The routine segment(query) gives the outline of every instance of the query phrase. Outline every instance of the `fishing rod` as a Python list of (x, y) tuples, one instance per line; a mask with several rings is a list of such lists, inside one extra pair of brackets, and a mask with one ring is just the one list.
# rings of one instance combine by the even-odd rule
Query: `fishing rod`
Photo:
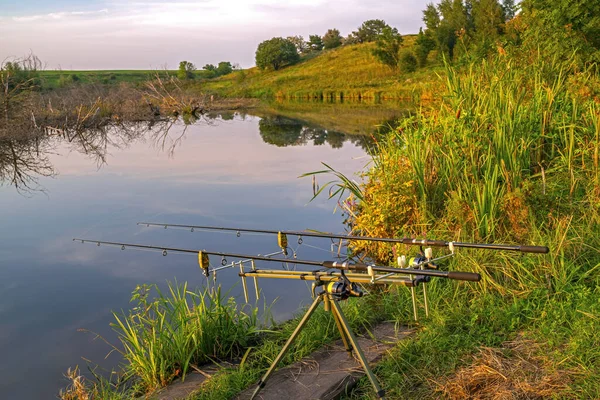
[(202, 230), (206, 230), (236, 232), (239, 238), (242, 232), (264, 234), (273, 234), (278, 235), (278, 240), (280, 247), (287, 248), (287, 235), (299, 237), (299, 244), (302, 237), (312, 237), (336, 239), (348, 240), (381, 242), (432, 247), (447, 247), (451, 249), (456, 248), (468, 248), (511, 251), (516, 251), (524, 253), (534, 253), (545, 254), (549, 252), (549, 248), (545, 246), (521, 245), (452, 242), (439, 240), (407, 238), (388, 238), (348, 235), (307, 231), (295, 231), (237, 228), (209, 226), (145, 222), (137, 222), (138, 225), (149, 227), (153, 226), (158, 227), (169, 228), (188, 229), (192, 232), (197, 229)]
[(276, 262), (290, 262), (294, 264), (316, 266), (332, 269), (338, 269), (344, 271), (352, 271), (365, 272), (371, 275), (377, 272), (393, 274), (418, 275), (445, 278), (454, 280), (477, 281), (481, 279), (480, 275), (476, 273), (455, 271), (443, 271), (428, 269), (397, 268), (372, 265), (360, 263), (341, 262), (331, 261), (293, 260), (255, 255), (188, 249), (140, 244), (92, 240), (88, 239), (74, 238), (73, 241), (77, 241), (83, 243), (93, 243), (100, 247), (101, 244), (120, 247), (123, 251), (127, 248), (154, 250), (162, 251), (163, 256), (166, 256), (169, 252), (197, 254), (199, 263), (204, 272), (204, 276), (210, 276), (209, 263), (209, 256), (219, 256), (223, 258), (227, 257), (243, 259), (251, 259), (259, 261)]
[[(478, 273), (456, 271), (441, 271), (424, 267), (435, 268), (431, 247), (424, 250), (424, 254), (407, 260), (404, 256), (398, 258), (399, 268), (388, 267), (358, 263), (332, 261), (290, 260), (286, 258), (272, 258), (267, 256), (232, 253), (118, 242), (74, 238), (73, 241), (84, 243), (94, 243), (98, 246), (103, 245), (116, 246), (124, 250), (128, 248), (161, 251), (163, 256), (167, 256), (169, 252), (197, 254), (199, 266), (207, 278), (210, 274), (210, 263), (209, 256), (221, 256), (222, 269), (226, 265), (225, 256), (240, 260), (238, 262), (246, 303), (248, 299), (246, 278), (254, 278), (257, 300), (259, 295), (257, 278), (285, 279), (313, 281), (312, 290), (314, 301), (308, 309), (298, 325), (268, 369), (258, 382), (251, 398), (254, 399), (262, 389), (320, 303), (323, 303), (326, 312), (331, 312), (348, 354), (355, 353), (379, 398), (383, 398), (385, 393), (369, 365), (359, 343), (338, 302), (346, 300), (351, 297), (361, 297), (367, 294), (358, 284), (363, 283), (398, 285), (410, 287), (413, 294), (413, 307), (416, 319), (416, 304), (413, 289), (420, 283), (428, 282), (431, 277), (477, 282), (482, 278)], [(266, 269), (256, 269), (255, 261), (280, 262), (291, 262), (295, 264), (323, 267), (326, 271), (281, 271)], [(251, 261), (251, 271), (244, 271), (244, 262)], [(316, 294), (316, 288), (322, 288), (321, 292)], [(407, 275), (406, 277), (395, 276), (396, 274)], [(425, 296), (425, 307), (427, 307), (427, 300)], [(405, 268), (407, 264), (413, 268)], [(235, 261), (230, 264), (236, 265)]]

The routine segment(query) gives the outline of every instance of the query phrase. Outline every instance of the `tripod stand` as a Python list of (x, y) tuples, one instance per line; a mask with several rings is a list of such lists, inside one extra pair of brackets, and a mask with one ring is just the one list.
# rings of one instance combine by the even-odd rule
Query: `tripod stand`
[(335, 287), (330, 284), (326, 286), (326, 290), (317, 295), (314, 301), (307, 311), (294, 331), (283, 347), (278, 355), (264, 375), (259, 381), (257, 386), (250, 400), (254, 399), (259, 392), (265, 385), (267, 381), (287, 352), (321, 302), (323, 302), (325, 311), (331, 311), (342, 339), (345, 348), (350, 356), (354, 349), (366, 374), (375, 390), (378, 397), (383, 399), (385, 392), (380, 386), (376, 377), (370, 368), (363, 352), (343, 313), (338, 301), (346, 298), (331, 292), (335, 291)]

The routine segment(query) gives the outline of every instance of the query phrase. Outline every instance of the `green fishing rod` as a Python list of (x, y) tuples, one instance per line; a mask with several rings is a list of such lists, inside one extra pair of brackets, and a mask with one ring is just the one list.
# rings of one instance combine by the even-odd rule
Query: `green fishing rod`
[(271, 234), (278, 235), (278, 240), (280, 247), (287, 248), (287, 239), (286, 235), (301, 237), (311, 237), (363, 241), (368, 241), (394, 243), (431, 247), (448, 247), (451, 251), (454, 248), (469, 248), (494, 250), (515, 251), (526, 253), (534, 253), (545, 254), (549, 252), (549, 248), (545, 246), (521, 245), (497, 244), (455, 242), (427, 239), (405, 238), (388, 238), (348, 235), (337, 234), (311, 231), (295, 231), (237, 228), (194, 225), (161, 223), (149, 222), (137, 222), (138, 225), (149, 227), (153, 226), (156, 227), (186, 229), (193, 232), (197, 229), (200, 230), (219, 231), (236, 232), (239, 237), (242, 232), (264, 234)]
[(199, 264), (203, 271), (204, 275), (208, 277), (210, 275), (209, 262), (209, 256), (219, 256), (223, 258), (227, 257), (260, 261), (275, 262), (289, 262), (294, 264), (315, 266), (346, 271), (364, 272), (371, 274), (378, 272), (393, 274), (418, 275), (444, 278), (456, 280), (473, 281), (480, 281), (481, 277), (477, 273), (454, 271), (444, 271), (425, 269), (398, 268), (378, 266), (359, 263), (328, 261), (320, 261), (274, 258), (264, 256), (190, 249), (128, 243), (93, 240), (88, 239), (74, 238), (73, 241), (96, 244), (98, 247), (102, 244), (119, 247), (123, 250), (130, 248), (162, 251), (164, 257), (170, 252), (181, 253), (197, 254)]

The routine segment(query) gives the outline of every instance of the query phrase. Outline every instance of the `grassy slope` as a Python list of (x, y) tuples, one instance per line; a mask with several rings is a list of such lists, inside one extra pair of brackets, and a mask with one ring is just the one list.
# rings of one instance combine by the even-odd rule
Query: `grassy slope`
[[(367, 43), (323, 51), (318, 55), (304, 58), (300, 63), (275, 71), (263, 71), (256, 68), (235, 72), (216, 80), (206, 81), (205, 88), (209, 91), (230, 97), (253, 97), (306, 98), (384, 99), (388, 98), (401, 99), (412, 99), (430, 96), (436, 81), (434, 72), (435, 68), (428, 68), (404, 75), (378, 62), (371, 53), (374, 43)], [(405, 36), (404, 47), (410, 50), (416, 35)]]

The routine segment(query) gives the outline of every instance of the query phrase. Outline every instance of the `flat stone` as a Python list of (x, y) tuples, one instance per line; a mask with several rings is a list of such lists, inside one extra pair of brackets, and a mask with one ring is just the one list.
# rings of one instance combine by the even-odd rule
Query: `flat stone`
[(154, 393), (150, 396), (150, 400), (171, 400), (184, 399), (194, 392), (198, 390), (201, 385), (220, 369), (217, 365), (209, 365), (198, 369), (204, 373), (193, 371), (187, 374), (184, 380), (179, 379), (173, 382), (166, 387), (159, 391)]
[[(349, 391), (365, 374), (360, 363), (356, 357), (350, 356), (343, 346), (343, 342), (340, 340), (313, 353), (304, 359), (289, 366), (275, 371), (268, 380), (265, 386), (259, 393), (257, 398), (265, 400), (282, 400), (335, 399), (342, 394)], [(395, 329), (395, 324), (386, 322), (376, 326), (371, 330), (372, 337), (358, 337), (359, 344), (365, 355), (370, 365), (379, 361), (389, 349), (395, 345), (397, 341), (403, 339), (414, 332), (407, 328)], [(246, 400), (250, 398), (255, 389), (255, 385), (240, 393), (237, 400)]]

